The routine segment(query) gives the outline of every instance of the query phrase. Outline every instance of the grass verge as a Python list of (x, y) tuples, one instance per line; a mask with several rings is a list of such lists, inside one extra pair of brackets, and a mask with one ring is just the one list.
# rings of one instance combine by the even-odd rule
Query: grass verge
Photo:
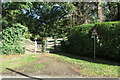
[[(77, 59), (71, 58), (68, 57), (55, 54), (49, 54), (53, 57), (56, 57), (60, 59), (59, 61), (72, 63), (76, 64), (80, 64), (81, 66), (80, 65), (81, 72), (80, 73), (81, 75), (87, 77), (85, 76), (90, 77), (118, 77), (119, 75), (118, 71), (120, 68), (120, 66), (115, 65), (111, 65), (99, 63), (95, 63), (87, 61)], [(73, 68), (75, 67), (70, 66)]]
[(37, 57), (38, 56), (34, 54), (30, 55), (22, 54), (24, 55), (6, 55), (8, 56), (4, 55), (0, 55), (1, 58), (2, 56), (2, 61), (1, 59), (0, 64), (2, 64), (1, 68), (0, 66), (0, 71), (3, 72), (10, 72), (4, 68), (9, 68), (13, 69), (18, 68), (25, 66), (25, 65), (30, 63), (38, 59)]

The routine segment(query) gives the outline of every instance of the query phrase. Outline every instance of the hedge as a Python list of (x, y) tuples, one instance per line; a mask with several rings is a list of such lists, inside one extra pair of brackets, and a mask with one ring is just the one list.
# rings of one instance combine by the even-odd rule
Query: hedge
[(90, 54), (92, 51), (93, 46), (92, 43), (93, 45), (92, 40), (90, 37), (90, 33), (89, 35), (90, 31), (90, 29), (95, 25), (93, 24), (86, 24), (88, 25), (84, 25), (73, 27), (70, 32), (70, 36), (68, 36), (69, 47), (69, 51), (78, 55), (84, 55), (88, 54), (90, 56), (92, 55)]
[(90, 24), (86, 24), (77, 26), (72, 28), (68, 36), (68, 41), (69, 45), (68, 43), (67, 48), (68, 49), (70, 50), (68, 51), (75, 55), (84, 56), (93, 57), (93, 38), (91, 38), (91, 36), (93, 28), (97, 28), (96, 29), (98, 33), (98, 35), (96, 43), (97, 43), (96, 50), (96, 56), (97, 58), (101, 58), (115, 60), (120, 60), (120, 22), (101, 22), (103, 23)]
[(120, 60), (120, 22), (105, 22), (107, 23), (103, 22), (105, 23), (99, 23), (95, 24), (95, 26), (99, 35), (98, 37), (99, 41), (97, 43), (97, 56), (99, 57), (103, 57), (109, 59)]

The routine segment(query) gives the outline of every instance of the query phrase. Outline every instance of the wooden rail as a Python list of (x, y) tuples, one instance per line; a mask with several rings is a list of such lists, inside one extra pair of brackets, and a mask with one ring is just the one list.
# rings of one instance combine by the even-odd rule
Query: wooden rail
[[(46, 48), (48, 53), (50, 49), (54, 49), (54, 46), (62, 45), (59, 43), (64, 39), (62, 38), (57, 38), (55, 42), (55, 38), (54, 40), (52, 37), (47, 37), (46, 40)], [(37, 41), (37, 46), (35, 41), (35, 52), (39, 51), (43, 50), (39, 48), (42, 48), (42, 45), (40, 41)]]

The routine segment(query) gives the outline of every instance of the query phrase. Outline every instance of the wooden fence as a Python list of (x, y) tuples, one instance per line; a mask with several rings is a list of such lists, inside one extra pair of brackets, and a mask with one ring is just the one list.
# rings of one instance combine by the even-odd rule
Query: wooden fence
[[(60, 43), (63, 39), (64, 38), (60, 38), (56, 39), (56, 40), (51, 37), (47, 37), (46, 40), (46, 49), (48, 53), (50, 49), (54, 49), (54, 46), (62, 45)], [(35, 53), (37, 51), (41, 51), (43, 49), (39, 49), (43, 47), (42, 46), (41, 42), (37, 41), (37, 44), (35, 41)], [(65, 37), (65, 39), (66, 39), (66, 38)]]
[(53, 48), (55, 46), (62, 45), (60, 43), (63, 39), (64, 38), (60, 38), (56, 39), (56, 40), (50, 37), (49, 37), (46, 39), (47, 41), (46, 45), (47, 43), (47, 48)]

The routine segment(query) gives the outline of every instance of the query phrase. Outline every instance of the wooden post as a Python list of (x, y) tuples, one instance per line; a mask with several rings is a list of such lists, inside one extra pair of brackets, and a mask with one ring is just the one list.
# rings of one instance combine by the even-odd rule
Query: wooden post
[(37, 51), (37, 41), (35, 39), (35, 54)]
[(43, 37), (42, 42), (42, 52), (45, 53), (46, 51), (46, 39), (47, 38)]
[(57, 42), (57, 37), (55, 35), (54, 40), (54, 45), (56, 48)]

